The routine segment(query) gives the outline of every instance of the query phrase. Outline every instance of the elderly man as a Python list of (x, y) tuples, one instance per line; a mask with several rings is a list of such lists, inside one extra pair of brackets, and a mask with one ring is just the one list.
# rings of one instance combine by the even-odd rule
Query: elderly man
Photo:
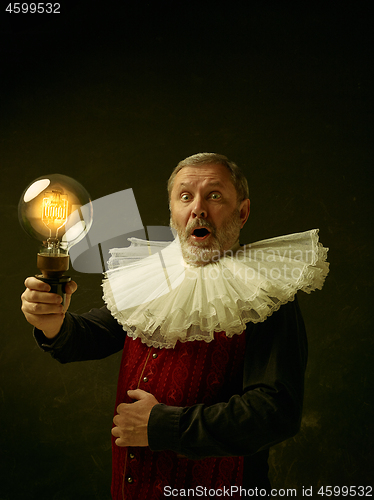
[[(22, 309), (26, 318), (35, 328), (35, 338), (41, 347), (62, 363), (73, 361), (102, 358), (123, 349), (117, 394), (117, 412), (113, 420), (113, 464), (112, 495), (114, 499), (156, 499), (170, 496), (185, 497), (189, 488), (197, 494), (215, 491), (218, 497), (230, 492), (232, 498), (238, 497), (241, 488), (257, 490), (259, 496), (269, 490), (267, 458), (269, 447), (295, 434), (299, 429), (302, 407), (304, 374), (307, 357), (307, 344), (303, 321), (296, 300), (292, 300), (278, 308), (266, 321), (250, 322), (241, 334), (228, 336), (225, 332), (212, 332), (212, 342), (184, 339), (176, 342), (173, 348), (158, 348), (150, 345), (140, 336), (131, 339), (106, 307), (81, 315), (65, 312), (77, 285), (70, 282), (64, 311), (59, 296), (48, 293), (49, 286), (34, 278), (26, 278)], [(168, 185), (172, 226), (177, 232), (186, 266), (201, 267), (219, 261), (225, 253), (240, 249), (239, 234), (249, 215), (248, 184), (239, 168), (222, 155), (203, 153), (188, 158), (180, 162), (170, 177)]]

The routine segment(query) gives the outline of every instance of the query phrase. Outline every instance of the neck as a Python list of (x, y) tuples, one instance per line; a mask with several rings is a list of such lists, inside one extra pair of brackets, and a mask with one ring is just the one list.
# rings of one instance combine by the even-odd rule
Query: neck
[(237, 252), (240, 248), (240, 246), (239, 237), (237, 240), (231, 248), (231, 250), (233, 253)]

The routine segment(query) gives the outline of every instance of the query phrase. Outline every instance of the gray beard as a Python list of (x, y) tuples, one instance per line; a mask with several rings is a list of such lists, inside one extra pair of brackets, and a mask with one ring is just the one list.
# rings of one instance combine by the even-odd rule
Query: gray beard
[[(230, 250), (234, 245), (238, 241), (241, 227), (241, 223), (239, 210), (236, 208), (232, 213), (224, 225), (218, 231), (214, 226), (203, 219), (199, 218), (195, 219), (189, 224), (185, 228), (181, 228), (176, 225), (171, 217), (170, 222), (170, 226), (177, 231), (180, 242), (183, 257), (186, 263), (195, 266), (203, 266), (209, 263), (217, 261), (224, 255), (225, 251)], [(195, 227), (206, 227), (210, 230), (211, 234), (208, 242), (202, 241), (191, 244), (188, 239)]]

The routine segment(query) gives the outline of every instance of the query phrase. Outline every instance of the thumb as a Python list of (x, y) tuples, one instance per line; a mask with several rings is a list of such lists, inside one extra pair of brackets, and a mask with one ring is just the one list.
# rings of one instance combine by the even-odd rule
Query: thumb
[(69, 281), (65, 286), (65, 293), (69, 295), (73, 294), (77, 289), (78, 287), (77, 283), (73, 281)]
[(64, 313), (68, 310), (70, 303), (71, 299), (71, 295), (76, 291), (78, 286), (77, 285), (74, 281), (69, 281), (65, 286), (65, 291), (66, 297), (65, 302)]
[(143, 399), (149, 395), (150, 395), (149, 393), (141, 389), (136, 389), (134, 390), (128, 390), (127, 392), (128, 396), (132, 399), (140, 400)]

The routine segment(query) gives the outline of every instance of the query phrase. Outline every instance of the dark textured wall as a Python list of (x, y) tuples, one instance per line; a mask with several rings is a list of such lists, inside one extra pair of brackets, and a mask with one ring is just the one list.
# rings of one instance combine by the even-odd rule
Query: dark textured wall
[[(297, 488), (333, 485), (369, 485), (372, 479), (372, 324), (369, 310), (372, 296), (372, 90), (371, 17), (361, 4), (297, 2), (241, 2), (201, 2), (197, 8), (190, 2), (139, 1), (128, 3), (75, 1), (68, 5), (62, 2), (59, 16), (1, 14), (0, 51), (1, 85), (0, 157), (1, 179), (0, 193), (1, 241), (0, 425), (1, 439), (0, 500), (31, 499), (110, 499), (110, 432), (119, 362), (118, 355), (101, 361), (61, 366), (39, 350), (19, 308), (24, 278), (35, 273), (35, 244), (22, 232), (17, 219), (17, 202), (27, 184), (42, 174), (56, 172), (71, 176), (83, 183), (94, 199), (132, 186), (145, 226), (169, 224), (165, 184), (171, 168), (183, 157), (204, 150), (224, 153), (243, 167), (250, 181), (252, 212), (242, 237), (245, 242), (319, 227), (321, 240), (330, 250), (331, 271), (322, 292), (299, 296), (308, 330), (310, 355), (306, 381), (305, 412), (299, 435), (271, 449), (271, 478), (275, 488)], [(82, 275), (72, 270), (71, 274), (79, 285), (70, 310), (81, 312), (101, 304), (100, 275)]]

